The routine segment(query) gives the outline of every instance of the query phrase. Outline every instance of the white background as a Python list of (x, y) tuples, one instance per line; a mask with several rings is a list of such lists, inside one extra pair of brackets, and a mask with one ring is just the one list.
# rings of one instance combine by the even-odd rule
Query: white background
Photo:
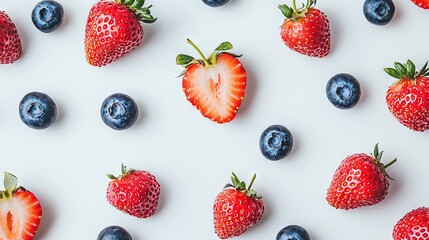
[[(363, 1), (318, 1), (318, 8), (325, 12), (331, 23), (333, 53), (323, 59), (306, 57), (291, 51), (282, 42), (279, 32), (284, 18), (276, 5), (290, 2), (278, 1), (234, 0), (220, 8), (210, 8), (198, 0), (166, 1), (148, 0), (146, 4), (153, 4), (153, 15), (159, 18), (155, 24), (144, 25), (145, 36), (141, 47), (107, 67), (97, 68), (86, 63), (84, 52), (84, 29), (89, 9), (96, 1), (61, 0), (66, 13), (62, 27), (50, 34), (41, 33), (33, 26), (30, 15), (37, 1), (12, 1), (0, 0), (0, 9), (5, 10), (15, 22), (22, 40), (24, 52), (21, 58), (13, 64), (0, 66), (0, 170), (14, 173), (20, 180), (20, 184), (35, 193), (43, 205), (44, 215), (36, 238), (43, 240), (96, 239), (100, 230), (109, 225), (118, 224), (129, 230), (135, 240), (200, 239), (217, 239), (212, 226), (212, 204), (233, 171), (247, 182), (253, 173), (258, 173), (254, 187), (263, 197), (267, 211), (260, 222), (237, 239), (273, 239), (281, 228), (290, 224), (300, 224), (308, 230), (313, 240), (342, 239), (352, 240), (371, 239), (390, 239), (393, 226), (406, 212), (429, 203), (427, 174), (429, 167), (428, 133), (413, 132), (399, 124), (389, 112), (385, 103), (385, 92), (394, 79), (383, 72), (383, 68), (393, 66), (394, 61), (413, 60), (419, 69), (428, 59), (429, 35), (427, 31), (429, 12), (419, 8), (407, 0), (395, 2), (397, 10), (392, 22), (385, 26), (376, 26), (367, 22), (362, 13)], [(206, 119), (187, 101), (181, 88), (181, 79), (175, 77), (183, 70), (174, 64), (176, 55), (182, 52), (197, 57), (197, 53), (185, 42), (188, 36), (208, 55), (222, 41), (230, 41), (248, 73), (248, 86), (244, 100), (236, 119), (226, 125), (217, 125)], [(388, 169), (394, 179), (386, 200), (375, 206), (346, 211), (334, 209), (327, 204), (325, 195), (335, 169), (345, 157), (354, 153), (370, 153), (378, 141), (386, 163), (397, 156), (398, 162)], [(105, 173), (119, 174), (121, 162), (131, 167), (151, 171), (158, 179), (162, 188), (161, 199), (157, 213), (149, 219), (138, 219), (127, 215), (110, 206), (104, 196), (109, 181)], [(18, 107), (21, 98), (30, 91), (44, 92), (53, 98), (59, 110), (57, 122), (47, 130), (33, 130), (24, 125), (19, 118)], [(114, 131), (103, 124), (99, 113), (102, 100), (116, 92), (126, 93), (137, 101), (141, 114), (135, 126), (125, 131)], [(341, 72), (351, 73), (360, 81), (363, 94), (357, 106), (350, 110), (339, 110), (331, 105), (325, 96), (325, 86), (330, 77)], [(282, 124), (291, 130), (295, 141), (294, 149), (287, 158), (277, 162), (270, 162), (261, 155), (258, 144), (261, 131), (273, 124)]]

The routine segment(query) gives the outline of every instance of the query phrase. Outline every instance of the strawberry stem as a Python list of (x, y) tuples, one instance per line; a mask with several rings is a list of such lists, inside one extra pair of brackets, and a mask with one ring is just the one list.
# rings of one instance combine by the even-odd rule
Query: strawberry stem
[(200, 50), (191, 40), (187, 38), (187, 43), (191, 45), (198, 53), (202, 59), (203, 63), (204, 61), (204, 66), (209, 66), (210, 64), (209, 62), (204, 55)]
[(247, 189), (247, 191), (250, 191), (253, 184), (256, 178), (256, 172), (252, 177), (250, 181), (249, 185)]
[(296, 6), (296, 0), (292, 0), (292, 7), (295, 14), (299, 14), (297, 9)]

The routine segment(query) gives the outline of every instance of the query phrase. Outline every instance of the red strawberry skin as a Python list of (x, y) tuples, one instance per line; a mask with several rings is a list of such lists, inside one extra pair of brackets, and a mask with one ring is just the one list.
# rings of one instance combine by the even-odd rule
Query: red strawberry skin
[(215, 203), (213, 208), (214, 214), (214, 226), (215, 232), (220, 239), (227, 239), (235, 236), (239, 236), (256, 223), (262, 218), (264, 211), (264, 205), (262, 200), (249, 197), (245, 193), (229, 188), (219, 193), (215, 200)]
[(296, 20), (286, 19), (281, 28), (281, 36), (284, 43), (291, 49), (304, 55), (321, 58), (327, 56), (331, 50), (331, 39), (329, 21), (326, 15), (318, 9), (314, 8), (310, 8), (305, 14), (305, 17), (302, 17)]
[(382, 201), (388, 193), (389, 183), (385, 175), (380, 168), (375, 162), (374, 158), (366, 154), (355, 154), (344, 159), (334, 174), (330, 187), (328, 189), (326, 199), (330, 205), (338, 209), (352, 209), (364, 206), (374, 205)]
[(102, 0), (93, 5), (88, 16), (85, 32), (85, 50), (87, 62), (92, 65), (100, 67), (111, 63), (126, 54), (137, 48), (142, 42), (144, 31), (137, 18), (136, 15), (125, 6), (111, 1)]
[(392, 236), (394, 240), (429, 240), (429, 208), (423, 207), (415, 209), (408, 213), (401, 219), (397, 223), (394, 227)]
[(188, 101), (200, 111), (203, 116), (217, 123), (226, 123), (232, 121), (235, 117), (244, 97), (246, 88), (247, 78), (246, 71), (240, 61), (235, 57), (227, 53), (221, 53), (217, 58), (216, 64), (206, 67), (198, 63), (194, 63), (188, 67), (182, 81), (182, 87)]
[(0, 64), (10, 64), (14, 62), (19, 59), (22, 53), (22, 44), (15, 25), (10, 18), (4, 11), (0, 11)]
[(13, 194), (12, 197), (4, 200), (0, 200), (0, 240), (31, 240), (33, 239), (40, 224), (42, 216), (42, 208), (38, 200), (34, 194), (22, 188), (18, 188)]
[(392, 86), (387, 90), (386, 99), (389, 111), (394, 115), (401, 124), (415, 131), (424, 131), (429, 129), (429, 77), (418, 76), (414, 84), (411, 80), (405, 79), (398, 84)]
[(429, 0), (412, 0), (413, 4), (414, 3), (418, 6), (424, 9), (429, 9)]
[(120, 178), (114, 180), (109, 183), (106, 196), (109, 203), (116, 208), (122, 211), (138, 218), (147, 218), (153, 215), (157, 209), (160, 192), (160, 186), (154, 175), (146, 171), (138, 170), (130, 170), (130, 172)]

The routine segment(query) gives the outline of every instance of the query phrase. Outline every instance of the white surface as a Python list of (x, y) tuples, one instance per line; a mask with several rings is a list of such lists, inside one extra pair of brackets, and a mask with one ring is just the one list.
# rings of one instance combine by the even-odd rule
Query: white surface
[[(0, 124), (1, 141), (0, 170), (14, 173), (20, 180), (20, 184), (37, 194), (44, 208), (44, 216), (36, 239), (51, 240), (96, 239), (100, 230), (109, 225), (118, 224), (129, 230), (136, 240), (155, 239), (216, 239), (212, 223), (212, 204), (233, 171), (246, 182), (255, 171), (257, 176), (254, 187), (264, 198), (266, 210), (263, 220), (237, 239), (273, 239), (281, 228), (290, 224), (300, 224), (309, 231), (313, 240), (342, 239), (352, 240), (371, 239), (390, 239), (393, 226), (407, 211), (429, 203), (429, 193), (426, 189), (429, 151), (427, 143), (428, 133), (413, 132), (400, 125), (388, 111), (384, 100), (387, 87), (394, 81), (381, 70), (396, 61), (404, 62), (411, 58), (419, 68), (428, 59), (427, 46), (429, 39), (426, 29), (429, 14), (408, 1), (396, 1), (397, 14), (389, 25), (382, 27), (369, 24), (362, 14), (362, 1), (318, 1), (318, 8), (326, 13), (331, 23), (333, 52), (324, 59), (305, 57), (291, 51), (282, 42), (279, 33), (283, 18), (276, 5), (291, 1), (234, 0), (220, 8), (209, 8), (199, 0), (166, 1), (148, 0), (146, 4), (153, 4), (153, 15), (160, 18), (155, 24), (143, 26), (146, 34), (141, 47), (122, 59), (104, 68), (92, 67), (85, 62), (83, 39), (87, 13), (95, 0), (87, 1), (62, 0), (66, 18), (62, 27), (52, 34), (43, 34), (32, 25), (30, 14), (37, 1), (0, 1), (0, 8), (8, 13), (16, 24), (23, 43), (24, 55), (12, 65), (1, 65)], [(197, 54), (185, 41), (188, 36), (208, 55), (221, 42), (227, 40), (234, 44), (234, 53), (243, 54), (241, 60), (248, 73), (248, 86), (243, 104), (235, 120), (225, 125), (217, 125), (206, 119), (186, 100), (181, 88), (181, 79), (175, 78), (183, 69), (174, 63), (178, 53)], [(362, 152), (369, 153), (378, 141), (386, 162), (396, 156), (399, 161), (388, 170), (394, 179), (387, 198), (378, 205), (349, 211), (336, 210), (328, 205), (324, 198), (333, 173), (342, 159), (351, 154)], [(153, 217), (142, 220), (131, 217), (110, 206), (104, 197), (108, 181), (106, 173), (119, 173), (121, 162), (134, 168), (148, 170), (156, 175), (162, 187), (159, 209)], [(22, 97), (30, 91), (45, 92), (53, 98), (59, 108), (59, 118), (51, 128), (39, 131), (26, 127), (19, 118), (18, 105)], [(134, 98), (138, 104), (141, 115), (136, 125), (127, 131), (115, 131), (105, 126), (100, 117), (100, 106), (105, 97), (116, 92), (123, 92)], [(325, 85), (329, 78), (340, 71), (350, 73), (360, 81), (363, 93), (361, 100), (355, 108), (345, 111), (334, 108), (325, 97)], [(271, 163), (261, 155), (258, 145), (260, 133), (271, 124), (283, 124), (293, 133), (295, 141), (294, 149), (287, 159)]]

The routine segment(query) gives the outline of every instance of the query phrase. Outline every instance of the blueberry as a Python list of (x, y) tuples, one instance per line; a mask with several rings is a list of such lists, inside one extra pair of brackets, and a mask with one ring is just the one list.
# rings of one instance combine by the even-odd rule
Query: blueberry
[(219, 7), (224, 5), (230, 1), (228, 0), (202, 0), (205, 4), (211, 7)]
[(276, 240), (310, 240), (310, 237), (307, 231), (302, 227), (298, 225), (289, 225), (280, 230), (278, 234), (277, 235)]
[(57, 113), (56, 105), (52, 99), (47, 95), (43, 93), (35, 92), (31, 92), (24, 96), (20, 103), (19, 108), (19, 112), (21, 120), (28, 126), (35, 129), (44, 129), (49, 127), (55, 122)]
[(100, 232), (97, 238), (97, 240), (132, 240), (132, 238), (129, 232), (123, 228), (119, 226), (111, 226), (107, 227)]
[(138, 109), (137, 105), (133, 99), (127, 95), (120, 93), (116, 93), (106, 98), (102, 104), (101, 111), (101, 117), (105, 124), (112, 128), (116, 130), (122, 130), (126, 129), (130, 127), (134, 124), (137, 119), (138, 115)]
[(31, 15), (34, 25), (41, 31), (45, 33), (49, 33), (55, 30), (62, 24), (64, 12), (62, 5), (55, 1), (49, 0), (45, 0), (38, 3), (34, 8)]
[(270, 160), (276, 161), (286, 157), (292, 149), (293, 145), (293, 138), (290, 132), (286, 127), (279, 125), (272, 125), (265, 130), (261, 135), (259, 143), (260, 150), (265, 157)]
[(344, 73), (340, 73), (332, 77), (328, 82), (326, 88), (326, 92), (328, 100), (336, 107), (340, 109), (349, 109), (355, 106), (358, 102), (361, 94), (360, 85), (358, 81), (352, 75)]
[(390, 22), (394, 15), (395, 11), (395, 6), (392, 0), (366, 0), (364, 3), (363, 7), (363, 11), (366, 18), (370, 23), (377, 25), (385, 25)]

